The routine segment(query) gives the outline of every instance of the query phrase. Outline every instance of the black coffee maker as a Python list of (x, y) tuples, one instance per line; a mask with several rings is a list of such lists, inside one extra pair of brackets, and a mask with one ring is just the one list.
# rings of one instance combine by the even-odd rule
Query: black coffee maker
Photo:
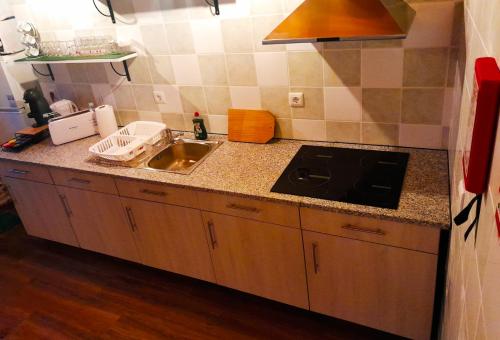
[(47, 124), (49, 117), (48, 113), (52, 112), (48, 103), (41, 92), (38, 89), (34, 88), (25, 91), (23, 98), (25, 102), (29, 104), (30, 112), (27, 117), (35, 119), (36, 123), (32, 127), (39, 127)]

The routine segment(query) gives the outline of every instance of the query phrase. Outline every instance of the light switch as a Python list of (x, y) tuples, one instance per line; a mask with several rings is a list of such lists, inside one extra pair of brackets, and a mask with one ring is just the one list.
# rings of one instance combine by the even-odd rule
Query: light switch
[(289, 105), (292, 107), (304, 107), (304, 96), (302, 92), (292, 92), (290, 93), (289, 94)]

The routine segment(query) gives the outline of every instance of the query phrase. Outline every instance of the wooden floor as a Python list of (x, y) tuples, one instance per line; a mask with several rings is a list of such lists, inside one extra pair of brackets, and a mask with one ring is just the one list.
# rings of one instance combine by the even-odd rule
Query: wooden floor
[(24, 233), (23, 228), (19, 227), (11, 231), (0, 235), (0, 339), (163, 339), (168, 338), (187, 339), (387, 339), (395, 337), (342, 321), (305, 311), (207, 283), (183, 277), (82, 250), (28, 237)]

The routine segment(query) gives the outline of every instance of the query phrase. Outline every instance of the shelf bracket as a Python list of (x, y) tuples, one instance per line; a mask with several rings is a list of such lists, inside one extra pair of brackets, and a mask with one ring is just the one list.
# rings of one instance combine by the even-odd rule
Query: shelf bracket
[(116, 22), (114, 11), (112, 5), (111, 0), (106, 0), (106, 4), (108, 8), (109, 14), (103, 13), (97, 6), (95, 2), (95, 0), (92, 0), (95, 7), (98, 12), (102, 15), (106, 17), (110, 17), (113, 24), (117, 23)]
[(37, 70), (33, 64), (32, 63), (32, 67), (35, 72), (36, 73), (42, 76), (49, 77), (54, 81), (55, 81), (55, 78), (52, 70), (50, 64), (46, 64), (48, 70), (48, 74), (42, 73)]
[(120, 76), (126, 77), (128, 81), (131, 81), (131, 79), (128, 67), (127, 62), (125, 59), (124, 61), (122, 61), (125, 73), (119, 73), (115, 68), (112, 62), (110, 62), (111, 67), (116, 74)]

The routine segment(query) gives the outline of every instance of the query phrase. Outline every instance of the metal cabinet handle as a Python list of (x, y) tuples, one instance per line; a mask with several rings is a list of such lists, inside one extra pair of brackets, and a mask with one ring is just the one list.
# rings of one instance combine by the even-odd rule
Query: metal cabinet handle
[(230, 203), (225, 206), (230, 209), (241, 210), (256, 213), (260, 211), (258, 208), (241, 205), (233, 203)]
[(69, 217), (73, 216), (71, 215), (73, 214), (68, 202), (67, 203), (67, 199), (65, 195), (60, 194), (59, 196), (61, 200), (63, 207), (67, 216)]
[(4, 183), (4, 184), (8, 191), (11, 199), (12, 199), (12, 202), (17, 205), (19, 202), (14, 195), (14, 193), (11, 187), (8, 185)]
[(153, 195), (158, 196), (162, 196), (162, 197), (167, 195), (167, 193), (160, 191), (156, 191), (148, 189), (144, 189), (140, 190), (141, 193)]
[(89, 180), (77, 178), (73, 178), (69, 179), (70, 182), (74, 182), (76, 183), (83, 184), (87, 185), (91, 183), (91, 181)]
[(211, 244), (211, 245), (214, 250), (217, 245), (217, 241), (215, 232), (214, 225), (212, 221), (208, 221), (208, 227)]
[(314, 268), (314, 272), (316, 275), (319, 271), (319, 267), (318, 254), (318, 245), (315, 241), (312, 245), (313, 264)]
[(8, 173), (19, 175), (25, 175), (30, 173), (31, 172), (27, 170), (11, 169), (7, 171), (10, 172)]
[(134, 233), (137, 229), (137, 226), (133, 213), (132, 209), (129, 207), (124, 208), (126, 209), (127, 218), (128, 218), (132, 230)]
[(348, 224), (341, 227), (342, 228), (348, 230), (354, 231), (367, 233), (374, 234), (382, 236), (386, 235), (386, 233), (384, 230), (380, 229), (374, 229), (364, 228)]

